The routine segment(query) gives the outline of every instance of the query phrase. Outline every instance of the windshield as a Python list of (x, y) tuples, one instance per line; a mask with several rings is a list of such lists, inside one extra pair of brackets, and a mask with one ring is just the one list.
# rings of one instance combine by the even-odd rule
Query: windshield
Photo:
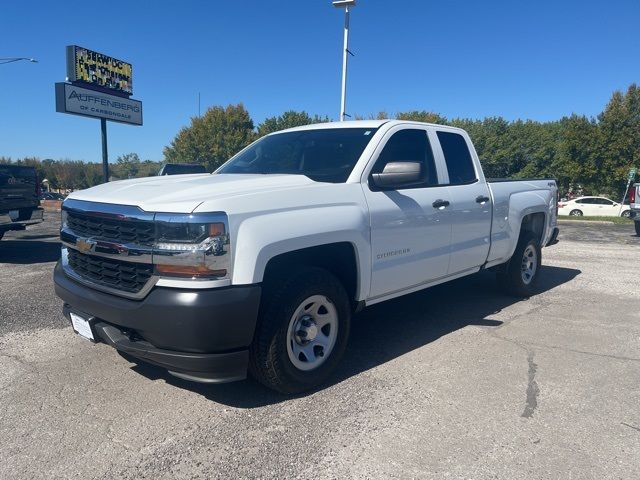
[(253, 174), (291, 174), (304, 175), (315, 181), (321, 182), (342, 183), (346, 181), (363, 151), (375, 133), (376, 128), (332, 128), (280, 133), (264, 137), (244, 151), (234, 157), (216, 173)]

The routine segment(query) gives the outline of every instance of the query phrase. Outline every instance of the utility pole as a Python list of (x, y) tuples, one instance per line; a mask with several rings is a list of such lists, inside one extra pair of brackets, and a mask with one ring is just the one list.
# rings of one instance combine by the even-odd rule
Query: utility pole
[(350, 7), (355, 5), (355, 0), (337, 0), (332, 2), (335, 8), (345, 8), (344, 34), (343, 47), (342, 76), (341, 93), (340, 121), (345, 121), (345, 116), (349, 116), (346, 112), (346, 91), (347, 77), (348, 55), (354, 55), (348, 50), (349, 30)]

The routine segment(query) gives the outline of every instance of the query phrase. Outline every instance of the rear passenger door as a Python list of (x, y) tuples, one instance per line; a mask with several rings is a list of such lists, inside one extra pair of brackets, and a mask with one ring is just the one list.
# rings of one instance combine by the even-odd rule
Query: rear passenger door
[(447, 172), (449, 196), (451, 200), (450, 211), (452, 227), (451, 256), (448, 274), (453, 275), (481, 266), (486, 261), (490, 246), (490, 238), (492, 207), (489, 189), (482, 172), (472, 156), (471, 144), (467, 136), (462, 134), (455, 130), (436, 129), (435, 134), (439, 147), (439, 152), (443, 157)]
[[(404, 125), (392, 128), (385, 135), (373, 154), (372, 162), (365, 172), (368, 181), (362, 186), (370, 213), (372, 260), (370, 300), (424, 284), (447, 276), (451, 235), (451, 219), (449, 211), (449, 192), (439, 175), (427, 132), (427, 127), (417, 126), (408, 128)], [(417, 184), (403, 188), (381, 190), (372, 183), (372, 174), (383, 172), (386, 164), (392, 162), (418, 162), (422, 164), (422, 180)]]

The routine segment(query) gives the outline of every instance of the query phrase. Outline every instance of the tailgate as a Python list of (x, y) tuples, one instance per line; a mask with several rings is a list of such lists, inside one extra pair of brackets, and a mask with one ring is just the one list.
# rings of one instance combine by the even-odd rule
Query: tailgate
[(38, 201), (36, 183), (37, 182), (35, 168), (17, 165), (8, 165), (0, 164), (0, 211), (18, 210), (24, 208), (31, 208), (38, 205)]

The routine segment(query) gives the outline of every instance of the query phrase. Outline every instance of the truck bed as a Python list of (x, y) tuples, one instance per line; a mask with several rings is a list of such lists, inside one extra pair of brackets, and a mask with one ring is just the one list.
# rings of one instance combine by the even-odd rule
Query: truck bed
[(491, 246), (487, 260), (487, 266), (497, 265), (505, 262), (511, 257), (520, 229), (523, 217), (543, 207), (546, 212), (546, 224), (543, 231), (548, 232), (540, 240), (541, 245), (546, 245), (553, 230), (557, 222), (557, 186), (554, 179), (500, 179), (487, 180), (494, 206), (491, 233)]

